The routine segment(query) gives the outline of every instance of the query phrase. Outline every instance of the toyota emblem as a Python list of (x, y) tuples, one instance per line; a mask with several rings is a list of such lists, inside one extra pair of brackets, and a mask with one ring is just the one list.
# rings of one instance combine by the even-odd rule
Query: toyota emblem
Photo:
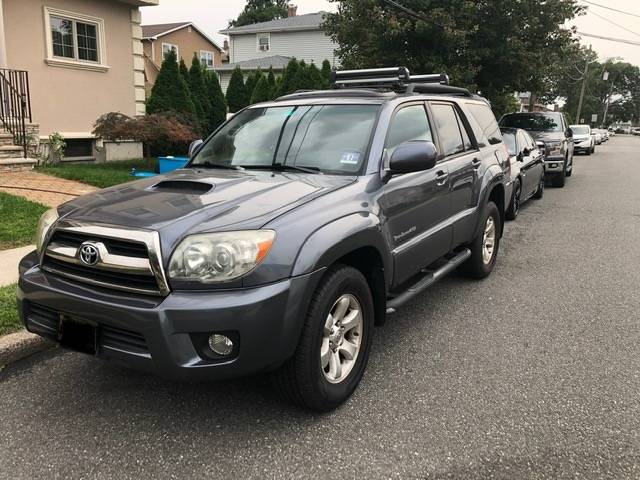
[(91, 266), (96, 265), (100, 259), (100, 255), (99, 250), (95, 244), (89, 243), (85, 243), (80, 246), (79, 253), (79, 257), (82, 263), (86, 265)]

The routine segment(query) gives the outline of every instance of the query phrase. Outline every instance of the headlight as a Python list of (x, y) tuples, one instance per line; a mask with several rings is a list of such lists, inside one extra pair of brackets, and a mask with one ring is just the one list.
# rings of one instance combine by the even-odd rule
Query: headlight
[(552, 154), (557, 154), (561, 153), (561, 148), (562, 142), (559, 142), (555, 141), (553, 142), (548, 142), (546, 143), (547, 147), (549, 150), (549, 154), (554, 155)]
[(58, 217), (57, 209), (54, 208), (47, 211), (40, 217), (37, 227), (36, 240), (36, 245), (38, 253), (40, 253), (43, 247), (44, 241), (47, 234), (52, 225), (55, 223)]
[(267, 255), (273, 243), (275, 236), (275, 232), (271, 230), (259, 230), (255, 231), (247, 231), (225, 232), (193, 235), (185, 238), (178, 246), (171, 257), (168, 274), (171, 279), (209, 283), (214, 283), (228, 281), (242, 276), (249, 272), (262, 262)]

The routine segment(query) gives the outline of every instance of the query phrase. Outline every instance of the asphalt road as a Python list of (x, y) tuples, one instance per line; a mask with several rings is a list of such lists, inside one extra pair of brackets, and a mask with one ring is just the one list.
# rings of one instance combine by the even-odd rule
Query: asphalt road
[(640, 137), (616, 136), (593, 155), (576, 157), (574, 173), (564, 189), (547, 189), (543, 200), (526, 203), (517, 221), (508, 224), (497, 268), (489, 279), (477, 283), (453, 275), (389, 318), (387, 325), (378, 329), (368, 371), (357, 393), (342, 409), (327, 415), (311, 415), (280, 402), (264, 377), (201, 385), (180, 385), (126, 370), (77, 354), (54, 350), (7, 368), (0, 375), (0, 478), (133, 478), (216, 478), (227, 479), (316, 478), (363, 479), (394, 478), (640, 478)]

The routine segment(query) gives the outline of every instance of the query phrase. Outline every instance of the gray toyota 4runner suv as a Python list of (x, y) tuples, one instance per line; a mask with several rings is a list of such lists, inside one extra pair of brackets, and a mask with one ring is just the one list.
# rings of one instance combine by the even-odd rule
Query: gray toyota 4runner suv
[(457, 267), (478, 279), (487, 276), (494, 268), (503, 228), (509, 160), (497, 123), (486, 100), (449, 85), (445, 75), (410, 76), (405, 67), (373, 70), (336, 72), (334, 90), (296, 93), (240, 111), (196, 148), (186, 168), (164, 175), (121, 185), (78, 198), (44, 214), (39, 224), (37, 251), (22, 259), (18, 295), (22, 318), (27, 330), (57, 341), (65, 347), (175, 379), (221, 379), (271, 370), (277, 386), (292, 400), (309, 409), (326, 412), (350, 397), (362, 378), (370, 352), (373, 326), (382, 324), (389, 313)]

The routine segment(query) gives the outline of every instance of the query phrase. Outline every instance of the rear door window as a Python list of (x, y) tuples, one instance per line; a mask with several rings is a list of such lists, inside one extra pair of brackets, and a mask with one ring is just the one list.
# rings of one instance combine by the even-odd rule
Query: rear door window
[(453, 155), (464, 152), (465, 148), (465, 142), (464, 142), (458, 121), (457, 115), (452, 105), (448, 104), (431, 104), (431, 108), (433, 115), (434, 123), (437, 130), (443, 154), (447, 156)]
[(487, 138), (488, 142), (493, 145), (502, 142), (502, 139), (499, 126), (492, 111), (489, 106), (483, 103), (467, 103), (466, 106), (473, 117), (480, 127), (482, 131), (483, 136)]

